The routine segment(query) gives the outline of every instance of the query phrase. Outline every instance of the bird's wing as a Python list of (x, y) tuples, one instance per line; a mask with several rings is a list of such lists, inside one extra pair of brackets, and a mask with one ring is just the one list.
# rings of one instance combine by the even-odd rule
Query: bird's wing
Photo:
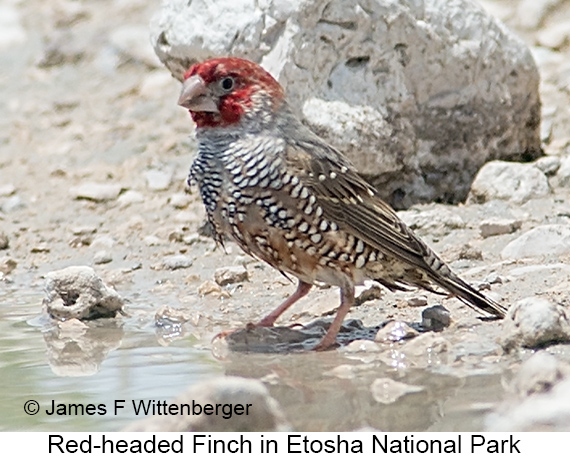
[[(506, 308), (484, 296), (452, 272), (439, 257), (404, 224), (390, 207), (376, 195), (376, 191), (358, 175), (355, 169), (344, 156), (315, 137), (289, 146), (286, 152), (286, 159), (289, 168), (312, 193), (323, 211), (323, 216), (336, 224), (344, 230), (385, 254), (393, 256), (425, 272), (432, 281), (441, 286), (475, 309), (479, 308), (491, 314), (501, 317), (505, 316)], [(422, 287), (433, 291), (427, 283), (421, 283)]]
[(396, 256), (422, 269), (430, 269), (425, 257), (432, 253), (424, 243), (415, 236), (388, 205), (376, 195), (376, 191), (358, 175), (355, 169), (338, 151), (316, 139), (311, 141), (289, 145), (286, 155), (288, 167), (314, 195), (322, 209), (324, 217), (337, 224), (346, 231), (384, 253)]

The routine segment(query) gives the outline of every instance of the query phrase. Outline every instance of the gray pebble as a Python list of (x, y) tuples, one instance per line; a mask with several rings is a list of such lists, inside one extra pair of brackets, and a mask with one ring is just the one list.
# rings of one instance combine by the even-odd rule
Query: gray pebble
[(425, 330), (429, 330), (438, 332), (449, 326), (451, 321), (450, 312), (446, 308), (441, 305), (436, 305), (425, 309), (422, 313), (422, 326)]

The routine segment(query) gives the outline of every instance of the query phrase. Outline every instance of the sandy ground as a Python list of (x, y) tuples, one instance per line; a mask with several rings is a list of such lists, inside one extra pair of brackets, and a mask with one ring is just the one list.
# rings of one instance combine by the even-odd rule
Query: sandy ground
[[(0, 251), (0, 257), (8, 257), (17, 265), (0, 283), (4, 297), (24, 291), (42, 294), (45, 273), (70, 265), (89, 265), (127, 300), (127, 319), (147, 325), (162, 306), (161, 317), (177, 308), (187, 323), (176, 334), (159, 334), (157, 344), (167, 344), (174, 338), (191, 334), (200, 347), (211, 347), (211, 337), (220, 331), (260, 319), (296, 287), (269, 267), (244, 256), (231, 242), (225, 251), (216, 249), (211, 239), (197, 234), (205, 216), (196, 189), (188, 190), (184, 180), (195, 153), (191, 119), (176, 103), (180, 86), (156, 60), (146, 36), (148, 22), (156, 6), (151, 2), (132, 0), (85, 2), (32, 2), (7, 2), (2, 6), (20, 14), (0, 35), (0, 232), (7, 236), (8, 247)], [(569, 258), (536, 258), (520, 261), (503, 260), (499, 252), (511, 241), (536, 225), (568, 223), (570, 190), (551, 181), (552, 195), (520, 205), (502, 202), (454, 207), (428, 205), (410, 210), (403, 216), (418, 219), (417, 232), (466, 279), (476, 283), (489, 282), (489, 293), (508, 303), (539, 293), (567, 305), (568, 271), (545, 269), (529, 274), (516, 268), (554, 264)], [(530, 46), (541, 46), (535, 51), (542, 76), (544, 150), (547, 154), (564, 157), (570, 153), (570, 37), (559, 26), (570, 22), (570, 2), (563, 2), (533, 26), (516, 2), (486, 1), (485, 6), (520, 34)], [(469, 341), (474, 332), (481, 337), (475, 344), (478, 349), (464, 352), (474, 368), (486, 356), (492, 364), (499, 346), (487, 347), (486, 340), (493, 341), (500, 335), (499, 323), (480, 324), (472, 311), (458, 302), (420, 292), (388, 294), (354, 310), (350, 316), (373, 326), (392, 318), (418, 322), (421, 309), (408, 306), (415, 300), (432, 305), (443, 304), (451, 311), (455, 323), (445, 334), (450, 341)], [(319, 289), (284, 316), (281, 324), (305, 323), (332, 312), (339, 296), (336, 289)], [(521, 221), (521, 228), (514, 233), (484, 238), (480, 234), (480, 221), (505, 216)], [(216, 268), (245, 264), (250, 279), (244, 282), (221, 287), (212, 283)], [(228, 373), (243, 374), (246, 367), (230, 365)], [(92, 183), (104, 185), (96, 188), (77, 188)], [(90, 200), (81, 197), (95, 191)]]

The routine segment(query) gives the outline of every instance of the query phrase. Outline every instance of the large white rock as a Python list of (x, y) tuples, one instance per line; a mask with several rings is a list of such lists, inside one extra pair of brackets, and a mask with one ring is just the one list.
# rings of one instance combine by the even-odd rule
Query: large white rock
[(476, 176), (471, 188), (468, 200), (471, 202), (481, 203), (495, 199), (507, 200), (516, 203), (523, 203), (533, 198), (544, 197), (550, 193), (550, 187), (546, 175), (537, 167), (530, 163), (518, 163), (499, 161), (491, 161), (483, 166)]
[(491, 158), (513, 160), (534, 158), (540, 154), (540, 107), (537, 69), (529, 50), (502, 25), (471, 0), (403, 0), (399, 1), (293, 0), (165, 0), (161, 11), (151, 23), (151, 38), (157, 54), (178, 80), (191, 64), (213, 56), (230, 55), (248, 58), (259, 62), (286, 87), (290, 102), (315, 130), (348, 155), (379, 189), (383, 197), (398, 208), (407, 207), (413, 202), (437, 199), (450, 202), (464, 200), (477, 169)]
[(552, 224), (535, 227), (509, 243), (501, 252), (501, 257), (506, 260), (511, 259), (516, 260), (529, 257), (546, 256), (563, 256), (570, 253), (570, 226), (559, 224)]

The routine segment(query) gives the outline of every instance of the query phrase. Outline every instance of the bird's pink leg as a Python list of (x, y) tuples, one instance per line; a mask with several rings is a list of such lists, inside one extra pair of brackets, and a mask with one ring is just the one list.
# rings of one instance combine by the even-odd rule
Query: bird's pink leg
[(281, 314), (309, 292), (312, 287), (312, 285), (299, 280), (298, 286), (295, 292), (273, 311), (262, 319), (257, 323), (252, 325), (262, 327), (272, 327)]
[(326, 334), (318, 345), (313, 349), (317, 351), (323, 351), (330, 348), (336, 344), (336, 337), (344, 320), (345, 317), (353, 304), (355, 300), (355, 293), (354, 286), (348, 285), (341, 288), (341, 304), (333, 321)]
[[(295, 292), (272, 312), (256, 323), (250, 323), (245, 327), (249, 329), (256, 327), (271, 327), (281, 314), (309, 292), (312, 287), (312, 285), (299, 280), (298, 286)], [(226, 330), (219, 333), (212, 338), (212, 341), (221, 338), (225, 338), (230, 334), (235, 332), (237, 330)]]

